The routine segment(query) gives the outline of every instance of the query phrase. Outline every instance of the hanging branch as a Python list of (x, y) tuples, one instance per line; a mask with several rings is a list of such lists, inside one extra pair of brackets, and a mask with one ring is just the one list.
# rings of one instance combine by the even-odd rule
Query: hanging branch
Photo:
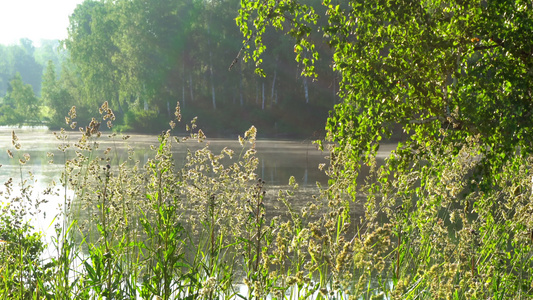
[(231, 70), (238, 61), (241, 55), (241, 54), (244, 50), (250, 41), (255, 35), (255, 32), (251, 34), (251, 35), (246, 41), (239, 51), (236, 57), (232, 62), (228, 70), (231, 71)]

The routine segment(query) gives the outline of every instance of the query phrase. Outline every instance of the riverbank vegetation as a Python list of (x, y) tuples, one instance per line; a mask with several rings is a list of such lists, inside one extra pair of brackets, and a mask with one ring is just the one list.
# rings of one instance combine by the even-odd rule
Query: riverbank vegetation
[[(483, 162), (478, 139), (469, 138), (459, 152), (452, 146), (443, 147), (443, 153), (432, 153), (431, 160), (412, 158), (417, 170), (398, 178), (393, 178), (388, 171), (401, 163), (399, 155), (392, 156), (383, 167), (371, 161), (366, 182), (355, 199), (350, 196), (354, 183), (337, 162), (347, 158), (333, 156), (329, 166), (321, 166), (330, 177), (330, 184), (319, 188), (313, 197), (302, 199), (298, 195), (298, 184), (292, 178), (286, 189), (271, 194), (256, 173), (258, 163), (254, 148), (256, 130), (253, 126), (239, 138), (242, 148), (212, 152), (208, 146), (188, 153), (186, 160), (174, 161), (172, 147), (182, 147), (187, 138), (205, 142), (206, 138), (193, 122), (188, 125), (191, 135), (185, 138), (174, 136), (170, 130), (162, 134), (145, 165), (133, 159), (134, 151), (131, 147), (127, 157), (119, 158), (113, 148), (100, 149), (100, 140), (128, 139), (114, 134), (104, 137), (98, 121), (79, 128), (84, 133), (74, 141), (65, 130), (56, 134), (62, 155), (50, 155), (50, 161), (65, 161), (61, 178), (43, 192), (32, 189), (33, 176), (24, 172), (24, 165), (29, 159), (14, 132), (9, 155), (20, 164), (21, 182), (5, 182), (0, 231), (2, 258), (0, 266), (0, 296), (11, 299), (197, 299), (360, 299), (450, 298), (454, 299), (529, 298), (531, 291), (531, 241), (530, 213), (533, 209), (531, 200), (531, 159), (518, 155), (502, 165), (501, 174), (488, 191), (483, 188), (484, 180), (477, 175)], [(40, 207), (49, 197), (61, 197), (63, 201), (56, 219), (56, 234), (49, 245), (45, 244), (42, 234), (34, 232), (27, 221), (36, 218)], [(101, 108), (103, 121), (112, 121), (113, 113), (105, 103)], [(77, 127), (74, 110), (70, 110), (70, 126)]]
[[(43, 248), (41, 240), (20, 222), (6, 221), (2, 246), (9, 260), (0, 266), (3, 295), (15, 298), (100, 299), (120, 298), (259, 299), (505, 299), (530, 299), (533, 295), (533, 245), (532, 156), (533, 6), (528, 1), (363, 1), (308, 3), (285, 0), (261, 2), (242, 0), (237, 22), (244, 36), (241, 57), (267, 69), (270, 65), (263, 56), (273, 27), (294, 37), (291, 49), (306, 76), (319, 77), (320, 64), (331, 59), (333, 72), (340, 75), (339, 94), (342, 100), (331, 114), (326, 125), (327, 139), (321, 143), (328, 150), (329, 164), (321, 166), (331, 180), (301, 207), (293, 200), (298, 190), (294, 180), (274, 197), (255, 173), (257, 162), (254, 155), (255, 126), (241, 137), (242, 148), (213, 153), (207, 148), (189, 153), (186, 162), (173, 162), (170, 148), (181, 145), (171, 130), (162, 134), (151, 159), (144, 165), (129, 159), (113, 160), (113, 149), (97, 149), (101, 122), (113, 121), (123, 90), (109, 89), (111, 102), (99, 108), (103, 118), (87, 122), (80, 140), (70, 145), (63, 130), (57, 137), (75, 152), (65, 152), (65, 170), (60, 182), (65, 199), (63, 224), (59, 226), (56, 244), (57, 254), (49, 261), (36, 260)], [(121, 24), (112, 22), (83, 23), (82, 12), (105, 11), (105, 2), (86, 2), (71, 30), (80, 34)], [(383, 140), (392, 136), (400, 127), (405, 137), (386, 160), (378, 163), (378, 150)], [(141, 85), (130, 77), (116, 77), (113, 71), (93, 79), (125, 80), (138, 89)], [(190, 138), (204, 140), (204, 132), (189, 124)], [(5, 208), (14, 218), (27, 212), (26, 206)], [(78, 127), (71, 110), (68, 121), (72, 127)], [(324, 38), (331, 52), (320, 52)], [(22, 195), (32, 192), (23, 180)], [(18, 154), (21, 163), (30, 158)], [(36, 199), (12, 195), (16, 199)], [(128, 1), (140, 5), (143, 1)]]
[[(128, 139), (112, 134), (105, 138), (99, 128), (107, 125), (94, 120), (86, 126), (77, 128), (76, 112), (73, 108), (69, 114), (69, 125), (83, 134), (73, 141), (64, 129), (56, 135), (62, 155), (50, 155), (51, 163), (64, 160), (64, 169), (60, 179), (43, 192), (33, 191), (31, 174), (24, 173), (24, 165), (30, 159), (14, 132), (9, 155), (20, 162), (21, 184), (6, 183), (5, 200), (2, 209), (1, 230), (3, 260), (0, 265), (0, 297), (12, 299), (213, 299), (283, 297), (326, 297), (331, 294), (346, 296), (339, 282), (330, 277), (330, 271), (344, 266), (344, 261), (349, 259), (347, 246), (337, 247), (338, 242), (346, 242), (342, 232), (352, 231), (346, 222), (350, 219), (348, 202), (342, 199), (329, 199), (325, 190), (315, 197), (296, 200), (299, 186), (292, 178), (285, 190), (268, 194), (264, 181), (257, 177), (258, 160), (255, 155), (256, 128), (252, 127), (239, 138), (241, 149), (225, 149), (213, 154), (208, 145), (196, 151), (189, 151), (185, 161), (174, 161), (172, 147), (181, 147), (188, 138), (203, 142), (207, 138), (194, 122), (187, 125), (191, 133), (187, 138), (172, 136), (172, 129), (159, 136), (159, 144), (152, 147), (152, 155), (145, 164), (133, 159), (133, 149), (129, 149), (127, 158), (121, 160), (113, 148), (99, 149), (101, 139)], [(52, 245), (45, 245), (40, 234), (33, 232), (27, 222), (39, 213), (39, 206), (49, 197), (63, 197)], [(106, 102), (100, 109), (103, 121), (113, 122), (114, 114)], [(174, 127), (181, 117), (178, 108)]]

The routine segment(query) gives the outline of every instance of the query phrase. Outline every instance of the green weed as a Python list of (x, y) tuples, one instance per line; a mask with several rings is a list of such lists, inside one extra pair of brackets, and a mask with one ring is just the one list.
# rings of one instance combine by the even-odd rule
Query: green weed
[[(286, 189), (273, 194), (255, 172), (258, 165), (255, 147), (256, 130), (253, 126), (240, 139), (241, 149), (226, 148), (215, 154), (207, 143), (198, 150), (189, 150), (184, 161), (176, 161), (173, 150), (194, 141), (204, 142), (205, 137), (194, 121), (187, 125), (190, 135), (184, 138), (173, 137), (171, 129), (162, 133), (146, 162), (136, 161), (133, 148), (122, 159), (112, 147), (100, 149), (104, 137), (98, 120), (94, 120), (73, 139), (64, 130), (56, 135), (62, 157), (49, 155), (52, 160), (64, 159), (64, 168), (59, 183), (61, 190), (49, 189), (45, 194), (63, 198), (55, 234), (50, 245), (44, 245), (41, 233), (35, 233), (26, 219), (42, 201), (33, 193), (31, 176), (24, 175), (24, 164), (31, 158), (20, 153), (21, 146), (15, 134), (9, 154), (19, 160), (21, 182), (18, 186), (11, 180), (5, 184), (5, 200), (0, 219), (0, 297), (7, 299), (268, 299), (487, 299), (528, 298), (532, 296), (532, 243), (531, 158), (518, 155), (504, 167), (499, 178), (488, 189), (480, 175), (479, 143), (474, 139), (461, 149), (448, 148), (446, 153), (427, 152), (408, 161), (410, 172), (395, 171), (406, 162), (393, 154), (387, 161), (368, 160), (369, 170), (364, 185), (355, 187), (359, 174), (344, 172), (342, 151), (333, 152), (326, 170), (332, 181), (307, 200), (298, 199), (298, 185), (292, 177)], [(113, 113), (105, 103), (101, 108), (102, 120), (112, 127)], [(68, 116), (69, 126), (76, 128), (74, 108)], [(120, 138), (111, 133), (108, 138), (112, 143)]]

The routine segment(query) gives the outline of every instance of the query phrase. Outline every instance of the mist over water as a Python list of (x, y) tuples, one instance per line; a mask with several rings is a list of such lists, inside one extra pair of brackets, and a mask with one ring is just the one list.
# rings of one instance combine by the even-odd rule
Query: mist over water
[[(20, 198), (22, 183), (26, 187), (32, 186), (31, 199), (20, 199), (34, 214), (25, 216), (36, 229), (50, 235), (54, 232), (54, 224), (61, 221), (55, 218), (65, 201), (65, 196), (70, 200), (74, 193), (62, 186), (61, 175), (64, 170), (66, 160), (72, 159), (76, 154), (72, 146), (64, 152), (58, 149), (61, 144), (67, 142), (74, 145), (82, 134), (76, 131), (68, 132), (69, 137), (67, 141), (58, 140), (52, 131), (42, 128), (24, 127), (20, 128), (2, 127), (0, 131), (0, 146), (3, 151), (0, 152), (0, 189), (3, 193), (0, 199), (3, 202), (13, 202), (13, 199)], [(289, 179), (293, 175), (307, 198), (316, 190), (316, 182), (327, 184), (327, 175), (317, 167), (322, 163), (327, 163), (326, 152), (319, 151), (311, 141), (271, 140), (257, 140), (256, 147), (259, 162), (256, 172), (257, 176), (266, 182), (265, 186), (271, 197), (275, 197), (275, 193), (288, 185)], [(151, 148), (158, 145), (158, 139), (156, 135), (129, 134), (128, 140), (123, 140), (121, 134), (109, 138), (110, 133), (103, 133), (101, 137), (95, 140), (99, 145), (97, 155), (107, 150), (113, 152), (111, 166), (115, 166), (127, 160), (129, 148), (133, 149), (134, 159), (140, 161), (142, 165), (156, 153)], [(196, 140), (190, 140), (173, 145), (173, 154), (176, 168), (184, 166), (187, 151), (195, 151), (208, 144), (213, 153), (218, 153), (225, 147), (234, 150), (237, 157), (241, 154), (242, 148), (237, 139), (208, 139), (201, 143)], [(4, 183), (12, 181), (10, 193)], [(25, 155), (29, 155), (29, 159), (23, 165), (20, 159), (26, 160)], [(17, 141), (13, 142), (12, 131), (16, 134)], [(20, 149), (16, 149), (16, 143), (20, 144)], [(35, 202), (42, 202), (35, 208)], [(11, 151), (13, 158), (7, 152)]]

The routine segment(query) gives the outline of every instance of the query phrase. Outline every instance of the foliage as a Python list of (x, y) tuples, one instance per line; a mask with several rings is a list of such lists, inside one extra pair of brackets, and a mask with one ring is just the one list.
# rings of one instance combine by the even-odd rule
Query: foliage
[[(338, 150), (350, 145), (355, 165), (359, 160), (358, 156), (374, 156), (382, 137), (390, 137), (395, 124), (399, 124), (409, 137), (398, 151), (401, 155), (417, 150), (427, 142), (439, 140), (446, 144), (464, 143), (465, 137), (479, 135), (480, 141), (487, 146), (484, 156), (490, 164), (500, 164), (518, 148), (527, 152), (532, 149), (530, 135), (531, 125), (531, 71), (532, 63), (530, 29), (533, 23), (531, 4), (525, 0), (493, 3), (453, 1), (412, 2), (408, 1), (378, 2), (351, 1), (346, 5), (337, 5), (325, 0), (327, 24), (318, 27), (333, 50), (334, 69), (342, 75), (340, 95), (344, 102), (337, 106), (328, 123), (331, 140), (340, 143)], [(241, 10), (241, 17), (237, 20), (246, 39), (253, 38), (256, 47), (251, 56), (258, 62), (263, 49), (262, 34), (267, 21), (277, 28), (289, 26), (289, 32), (297, 37), (295, 47), (297, 58), (307, 67), (303, 73), (314, 75), (313, 63), (317, 54), (311, 32), (318, 16), (315, 12), (319, 7), (307, 6), (294, 1), (277, 1), (259, 2), (245, 1)], [(313, 59), (302, 56), (308, 52)], [(443, 139), (443, 129), (447, 138)]]
[[(66, 163), (61, 181), (65, 196), (64, 225), (59, 229), (54, 277), (37, 277), (39, 290), (52, 300), (55, 294), (68, 298), (186, 298), (303, 299), (415, 299), (469, 299), (508, 298), (527, 299), (532, 297), (532, 166), (529, 111), (531, 71), (531, 3), (520, 2), (376, 2), (353, 1), (338, 6), (324, 0), (323, 7), (291, 1), (244, 2), (237, 21), (246, 37), (244, 48), (255, 47), (248, 57), (260, 62), (268, 22), (278, 29), (284, 28), (297, 39), (294, 49), (306, 75), (315, 75), (318, 56), (315, 34), (318, 28), (325, 34), (333, 51), (334, 70), (341, 74), (340, 93), (343, 100), (329, 118), (330, 164), (324, 167), (331, 181), (306, 203), (294, 201), (298, 188), (294, 180), (276, 196), (265, 192), (264, 181), (257, 179), (255, 149), (256, 128), (252, 127), (241, 139), (240, 155), (227, 147), (215, 154), (208, 146), (189, 151), (185, 162), (174, 161), (172, 147), (186, 147), (188, 141), (164, 132), (145, 165), (133, 158), (133, 149), (122, 161), (111, 147), (99, 151), (101, 139), (100, 120), (93, 119), (73, 144), (63, 130), (58, 136)], [(384, 138), (392, 136), (396, 127), (404, 130), (406, 137), (390, 155), (380, 156), (377, 151)], [(202, 141), (206, 138), (195, 122), (187, 126), (194, 140)], [(115, 116), (107, 102), (100, 109), (103, 121), (113, 121)], [(211, 60), (204, 65), (208, 86), (214, 82)], [(67, 120), (72, 129), (77, 127), (74, 107)], [(100, 10), (108, 2), (87, 2)], [(236, 287), (241, 280), (247, 289), (242, 291)], [(319, 14), (325, 13), (327, 22), (321, 22)], [(75, 201), (68, 196), (67, 189), (73, 191)], [(212, 43), (209, 24), (206, 38)], [(20, 285), (14, 292), (25, 293)]]
[[(333, 70), (342, 75), (338, 94), (343, 100), (331, 114), (327, 124), (329, 141), (335, 142), (331, 155), (329, 192), (333, 195), (342, 195), (358, 202), (364, 198), (365, 215), (360, 226), (355, 223), (357, 234), (351, 239), (356, 263), (356, 295), (373, 285), (386, 298), (529, 298), (531, 293), (529, 269), (531, 242), (524, 239), (529, 233), (530, 218), (523, 210), (531, 194), (530, 156), (532, 151), (531, 92), (533, 61), (532, 49), (533, 7), (529, 1), (474, 2), (470, 1), (383, 1), (374, 2), (353, 0), (346, 3), (327, 1), (311, 6), (295, 1), (243, 1), (238, 22), (245, 39), (244, 46), (255, 46), (246, 54), (259, 64), (266, 44), (262, 39), (265, 27), (286, 28), (296, 39), (294, 47), (298, 59), (305, 67), (303, 74), (316, 76), (314, 66), (318, 57), (315, 47), (315, 33), (320, 32), (332, 48)], [(390, 137), (400, 140), (396, 149), (384, 161), (378, 155), (379, 146)], [(364, 186), (356, 186), (367, 175)]]
[(68, 57), (68, 52), (64, 48), (59, 40), (40, 40), (40, 46), (35, 49), (34, 53), (35, 61), (43, 67), (43, 70), (46, 70), (47, 65), (51, 60), (54, 65), (56, 74), (60, 74), (62, 63), (66, 61)]
[[(211, 134), (226, 134), (226, 118), (237, 126), (231, 129), (233, 133), (257, 123), (250, 111), (262, 110), (267, 119), (263, 133), (274, 132), (278, 122), (291, 122), (295, 111), (301, 111), (308, 103), (325, 120), (328, 111), (334, 103), (335, 96), (328, 76), (320, 83), (307, 82), (305, 78), (298, 76), (298, 68), (291, 56), (292, 46), (288, 40), (275, 34), (269, 34), (269, 40), (277, 45), (275, 50), (267, 56), (266, 61), (271, 62), (267, 77), (263, 78), (253, 75), (253, 68), (239, 63), (232, 63), (231, 71), (227, 69), (238, 54), (240, 36), (234, 22), (239, 1), (225, 2), (188, 0), (178, 1), (136, 1), (86, 1), (76, 9), (71, 18), (69, 29), (69, 37), (64, 44), (70, 55), (70, 63), (75, 66), (79, 83), (76, 88), (82, 96), (72, 105), (92, 107), (106, 99), (118, 115), (117, 129), (160, 132), (160, 123), (167, 123), (172, 119), (172, 108), (179, 102), (184, 113), (189, 116), (210, 115), (206, 118), (199, 118), (207, 125), (202, 128)], [(323, 129), (315, 121), (315, 115), (304, 108), (301, 117), (306, 123), (298, 129), (288, 125), (285, 130), (297, 132), (312, 126), (314, 130)], [(135, 117), (156, 113), (160, 122), (141, 124), (133, 124)]]
[(46, 117), (49, 119), (50, 125), (48, 125), (52, 128), (59, 125), (59, 126), (64, 124), (64, 121), (62, 119), (66, 114), (59, 111), (61, 107), (68, 107), (68, 103), (64, 103), (65, 101), (61, 101), (63, 103), (59, 103), (62, 97), (61, 96), (61, 91), (58, 85), (56, 72), (54, 63), (50, 60), (47, 65), (45, 72), (43, 75), (42, 86), (42, 95), (41, 100), (45, 106), (49, 108), (49, 111)]
[(155, 111), (151, 110), (130, 110), (125, 113), (123, 121), (124, 125), (120, 125), (115, 129), (120, 132), (126, 132), (149, 133), (155, 131), (164, 131), (168, 126), (168, 122), (163, 118)]
[[(46, 69), (48, 61), (53, 61), (55, 70), (54, 77), (61, 69), (61, 64), (65, 59), (65, 54), (59, 46), (59, 41), (43, 41), (40, 47), (34, 47), (32, 41), (25, 39), (21, 39), (19, 44), (7, 46), (0, 45), (0, 97), (4, 97), (4, 103), (8, 103), (11, 107), (4, 106), (2, 109), (4, 115), (0, 121), (2, 125), (20, 125), (25, 124), (40, 125), (41, 115), (45, 119), (49, 118), (47, 110), (52, 110), (52, 114), (65, 104), (71, 104), (58, 97), (54, 97), (62, 105), (52, 106), (57, 103), (51, 101), (50, 93), (44, 97), (43, 103), (37, 101), (41, 95), (41, 85), (43, 77), (43, 69)], [(9, 95), (15, 89), (19, 95)], [(59, 116), (63, 119), (68, 110)], [(17, 87), (13, 87), (13, 80), (16, 80)], [(60, 125), (65, 124), (62, 121)], [(49, 76), (46, 80), (50, 80)], [(29, 87), (31, 87), (31, 94)]]
[(30, 123), (38, 123), (40, 118), (38, 107), (38, 100), (34, 94), (31, 85), (23, 83), (20, 74), (17, 73), (14, 79), (10, 83), (7, 95), (3, 98), (3, 102), (0, 108), (0, 122), (7, 125), (21, 124), (25, 122)]
[(36, 283), (38, 279), (43, 279), (46, 275), (38, 270), (38, 266), (42, 266), (40, 260), (45, 248), (41, 233), (34, 232), (32, 227), (28, 222), (23, 220), (23, 214), (18, 210), (5, 204), (1, 209), (2, 214), (0, 218), (0, 252), (2, 255), (0, 262), (1, 277), (0, 284), (0, 294), (2, 298), (19, 299), (27, 299), (38, 293), (36, 289)]
[(0, 45), (0, 95), (4, 95), (6, 93), (9, 83), (17, 73), (19, 73), (24, 82), (31, 85), (34, 91), (38, 94), (40, 93), (40, 85), (43, 66), (36, 61), (34, 55), (36, 50), (31, 41), (27, 39), (20, 39), (20, 45), (16, 45), (6, 46)]

